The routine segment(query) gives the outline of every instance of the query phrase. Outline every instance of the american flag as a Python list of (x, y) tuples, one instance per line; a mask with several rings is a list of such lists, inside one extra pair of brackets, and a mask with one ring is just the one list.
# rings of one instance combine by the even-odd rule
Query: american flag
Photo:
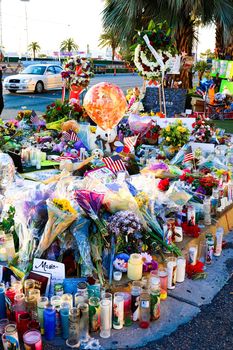
[(39, 125), (41, 121), (40, 120), (35, 111), (33, 110), (32, 110), (30, 118), (31, 123), (35, 125)]
[(127, 171), (127, 170), (120, 156), (119, 155), (115, 155), (111, 157), (106, 157), (101, 160), (105, 163), (106, 167), (115, 173), (119, 172), (120, 171)]
[(71, 161), (75, 159), (76, 159), (76, 157), (70, 156), (59, 156), (61, 157), (57, 157), (55, 160), (56, 162), (60, 162), (64, 160), (71, 160)]
[(210, 89), (215, 89), (216, 85), (217, 84), (212, 83), (209, 88)]
[(187, 152), (184, 156), (184, 158), (183, 163), (188, 162), (194, 159), (194, 155), (193, 155), (191, 147), (190, 146), (187, 150)]
[(69, 130), (68, 132), (63, 132), (63, 134), (62, 135), (65, 141), (75, 141), (75, 142), (79, 140), (78, 136), (77, 135), (73, 130)]
[(205, 92), (204, 91), (200, 89), (196, 89), (196, 94), (203, 97), (205, 94)]
[(130, 152), (133, 152), (134, 150), (135, 144), (136, 146), (137, 139), (139, 135), (134, 135), (136, 136), (125, 137), (124, 140), (124, 144), (129, 148)]

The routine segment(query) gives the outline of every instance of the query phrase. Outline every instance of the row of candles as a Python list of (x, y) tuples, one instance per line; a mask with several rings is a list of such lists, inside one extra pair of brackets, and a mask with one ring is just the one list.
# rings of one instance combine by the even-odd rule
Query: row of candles
[(28, 147), (21, 150), (21, 158), (24, 163), (32, 166), (36, 166), (37, 170), (41, 168), (41, 162), (46, 160), (46, 153), (35, 147)]
[[(35, 345), (37, 350), (42, 350), (41, 334), (44, 335), (46, 340), (52, 340), (57, 336), (61, 336), (69, 347), (78, 346), (80, 342), (86, 342), (89, 338), (89, 332), (100, 332), (100, 337), (107, 338), (111, 336), (111, 329), (121, 329), (125, 326), (130, 326), (133, 322), (138, 321), (141, 328), (148, 328), (151, 321), (156, 320), (160, 317), (160, 301), (167, 299), (167, 290), (175, 288), (176, 282), (181, 283), (185, 280), (186, 257), (168, 257), (166, 267), (162, 266), (157, 270), (151, 271), (149, 275), (144, 276), (134, 275), (141, 280), (132, 281), (130, 292), (121, 291), (113, 294), (95, 287), (91, 297), (87, 283), (83, 282), (78, 283), (77, 292), (74, 296), (72, 294), (60, 292), (50, 298), (40, 295), (40, 290), (36, 288), (35, 281), (31, 279), (25, 280), (24, 284), (20, 281), (13, 282), (7, 290), (2, 282), (0, 286), (0, 329), (3, 345), (7, 349), (7, 342), (13, 342), (15, 349), (19, 350), (19, 339), (23, 339), (27, 349), (34, 349)], [(221, 253), (223, 229), (217, 228), (215, 251), (213, 239), (210, 234), (205, 238), (205, 262), (210, 265), (213, 253), (218, 257)], [(197, 261), (197, 248), (193, 246), (189, 248), (188, 262), (194, 266)]]

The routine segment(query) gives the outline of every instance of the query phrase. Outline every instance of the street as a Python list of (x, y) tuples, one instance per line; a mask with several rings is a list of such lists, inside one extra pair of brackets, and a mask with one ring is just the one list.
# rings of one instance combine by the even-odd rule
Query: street
[[(48, 104), (50, 104), (57, 99), (61, 98), (61, 90), (56, 90), (58, 91), (53, 91), (45, 92), (41, 94), (23, 93), (9, 93), (8, 91), (4, 91), (4, 97), (5, 109), (16, 109), (17, 111), (23, 109), (35, 109), (33, 110), (44, 112)], [(96, 75), (91, 81), (90, 86), (91, 86), (104, 81), (113, 83), (117, 85), (125, 92), (129, 88), (142, 85), (142, 78), (135, 74), (136, 75), (130, 74), (120, 74), (115, 76), (111, 74), (101, 75)]]

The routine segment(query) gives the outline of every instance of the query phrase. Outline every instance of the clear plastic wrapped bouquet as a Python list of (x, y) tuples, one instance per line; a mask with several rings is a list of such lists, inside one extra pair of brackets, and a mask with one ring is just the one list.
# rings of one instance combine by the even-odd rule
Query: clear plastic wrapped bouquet
[(41, 257), (45, 250), (48, 248), (58, 235), (67, 229), (77, 217), (77, 213), (71, 205), (69, 201), (65, 199), (58, 199), (54, 198), (56, 199), (46, 201), (47, 205), (48, 213), (48, 220), (38, 246), (35, 253), (35, 257)]

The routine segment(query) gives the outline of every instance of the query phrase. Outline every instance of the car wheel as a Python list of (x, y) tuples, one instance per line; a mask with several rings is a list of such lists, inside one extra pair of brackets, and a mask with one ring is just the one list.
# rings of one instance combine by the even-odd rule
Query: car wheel
[(9, 89), (8, 91), (11, 93), (16, 93), (17, 91), (18, 90)]
[(38, 81), (35, 87), (35, 92), (38, 93), (42, 93), (44, 89), (44, 87), (43, 82), (39, 81)]

